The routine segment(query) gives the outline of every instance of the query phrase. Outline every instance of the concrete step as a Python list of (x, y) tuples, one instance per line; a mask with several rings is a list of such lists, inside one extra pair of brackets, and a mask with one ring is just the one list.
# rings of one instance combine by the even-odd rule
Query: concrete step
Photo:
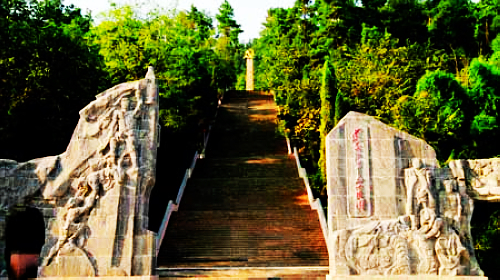
[(208, 268), (196, 267), (172, 268), (158, 268), (157, 272), (161, 279), (174, 278), (185, 278), (189, 279), (198, 278), (235, 279), (325, 279), (326, 274), (328, 274), (328, 266), (312, 266), (290, 267), (229, 267)]
[(199, 194), (193, 196), (210, 195), (214, 196), (225, 195), (231, 195), (235, 196), (239, 195), (266, 194), (281, 195), (283, 191), (288, 194), (296, 192), (305, 191), (302, 179), (295, 177), (290, 178), (284, 177), (256, 177), (240, 178), (237, 177), (233, 178), (191, 178), (185, 190), (186, 193), (195, 192)]
[[(273, 139), (265, 138), (263, 137), (258, 140), (249, 140), (249, 138), (255, 139), (255, 136), (243, 136), (240, 138), (226, 139), (210, 141), (206, 149), (206, 158), (226, 158), (259, 156), (262, 157), (267, 157), (277, 155), (287, 155), (286, 140), (282, 138), (282, 143), (278, 143)], [(270, 143), (264, 146), (260, 143)]]
[(310, 265), (328, 265), (328, 256), (325, 246), (325, 242), (319, 227), (318, 215), (309, 209), (306, 206), (301, 209), (227, 211), (180, 211), (171, 217), (171, 225), (165, 237), (166, 244), (161, 248), (161, 252), (158, 258), (159, 263), (166, 264), (177, 267), (184, 265), (215, 265), (216, 263), (242, 261), (253, 266), (267, 266), (272, 264), (281, 266)]
[(183, 211), (190, 210), (231, 210), (244, 209), (261, 210), (300, 209), (300, 206), (307, 205), (307, 197), (302, 179), (296, 178), (239, 178), (217, 179), (204, 178), (190, 180), (187, 185), (179, 208)]
[[(276, 133), (276, 109), (271, 96), (250, 96), (237, 91), (226, 99), (220, 109), (217, 121), (213, 127), (204, 159), (199, 160), (193, 174), (187, 185), (177, 212), (172, 213), (157, 261), (161, 277), (258, 278), (277, 277), (287, 279), (305, 279), (324, 278), (328, 270), (328, 254), (316, 211), (311, 210), (303, 181), (299, 178), (294, 159), (288, 156), (285, 138)], [(317, 269), (297, 269), (293, 267), (316, 267)], [(238, 267), (232, 271), (225, 268)], [(249, 271), (244, 267), (253, 267)]]
[(257, 178), (272, 177), (295, 178), (299, 175), (298, 174), (295, 162), (293, 158), (291, 159), (286, 156), (270, 156), (266, 157), (248, 157), (240, 158), (214, 159), (208, 158), (199, 160), (192, 177), (196, 179), (203, 178)]

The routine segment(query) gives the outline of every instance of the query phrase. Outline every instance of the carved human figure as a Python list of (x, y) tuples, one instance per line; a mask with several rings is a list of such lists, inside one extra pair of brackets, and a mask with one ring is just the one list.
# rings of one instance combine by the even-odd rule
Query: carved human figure
[(425, 207), (420, 210), (420, 228), (416, 231), (413, 232), (413, 237), (417, 243), (417, 249), (419, 257), (419, 261), (418, 270), (419, 274), (437, 274), (438, 265), (435, 256), (434, 248), (435, 244), (435, 238), (440, 237), (443, 222), (441, 218), (436, 217), (435, 210), (428, 207)]
[[(427, 168), (423, 168), (422, 165), (421, 160), (417, 158), (412, 158), (412, 167), (405, 169), (405, 183), (407, 190), (407, 194), (406, 213), (409, 217), (411, 222), (411, 229), (417, 229), (418, 225), (417, 224), (418, 220), (417, 218), (419, 211), (419, 206), (435, 209), (435, 199), (430, 189), (432, 172)], [(414, 197), (417, 197), (417, 204), (414, 203)]]
[(355, 270), (361, 275), (398, 275), (409, 274), (408, 244), (406, 237), (407, 226), (400, 220), (394, 219), (395, 220), (377, 221), (372, 222), (353, 230), (347, 241), (345, 249), (345, 254), (349, 267)]
[(413, 237), (418, 255), (419, 263), (418, 262), (417, 273), (419, 274), (436, 275), (438, 272), (438, 264), (436, 259), (434, 250), (435, 240), (434, 238), (428, 239), (422, 234), (418, 231), (413, 231)]
[(454, 232), (450, 232), (449, 236), (438, 238), (436, 242), (435, 247), (436, 254), (440, 264), (439, 269), (439, 276), (449, 276), (464, 275), (466, 267), (460, 263), (462, 259), (468, 259), (468, 254), (466, 248), (462, 244), (458, 235)]
[(60, 235), (56, 245), (52, 247), (44, 262), (45, 266), (49, 264), (53, 258), (61, 249), (66, 244), (73, 246), (78, 247), (75, 242), (84, 226), (83, 217), (89, 214), (93, 207), (97, 199), (101, 185), (104, 190), (108, 190), (117, 184), (121, 184), (124, 179), (124, 173), (119, 170), (114, 163), (113, 157), (91, 160), (91, 171), (88, 176), (79, 178), (76, 195), (69, 199), (65, 206), (66, 212), (63, 217), (64, 223), (61, 229)]
[(60, 230), (60, 235), (56, 245), (53, 246), (49, 252), (42, 265), (46, 266), (50, 264), (53, 258), (61, 249), (65, 244), (69, 244), (71, 246), (78, 247), (75, 243), (84, 227), (83, 223), (81, 220), (82, 216), (86, 215), (92, 208), (97, 198), (98, 190), (95, 182), (87, 181), (85, 177), (79, 179), (76, 195), (69, 199), (65, 206), (66, 213), (63, 217), (64, 223)]
[(107, 135), (102, 142), (98, 150), (101, 154), (109, 144), (110, 151), (115, 157), (117, 152), (118, 143), (122, 142), (122, 134), (124, 137), (126, 129), (124, 113), (126, 113), (118, 108), (111, 111), (110, 114), (111, 116), (99, 118), (99, 122), (100, 130), (103, 131), (107, 130), (108, 134)]
[[(125, 118), (125, 114), (128, 108), (128, 103), (124, 101), (125, 102), (120, 102), (120, 108), (115, 109), (112, 114), (111, 120), (107, 129), (109, 131), (107, 136), (101, 145), (99, 149), (100, 152), (104, 151), (109, 144), (109, 151), (115, 160), (119, 155), (119, 167), (127, 155), (129, 156), (130, 166), (133, 170), (137, 168), (137, 156), (136, 152), (134, 131), (130, 129), (127, 129)], [(135, 113), (140, 111), (140, 106), (137, 105)], [(119, 152), (119, 147), (123, 145), (125, 147)]]
[[(413, 237), (417, 244), (417, 249), (419, 257), (418, 274), (437, 274), (438, 270), (438, 266), (434, 250), (435, 244), (435, 240), (441, 233), (443, 222), (441, 218), (437, 217), (436, 212), (436, 202), (430, 185), (431, 179), (431, 170), (420, 168), (409, 169), (410, 173), (405, 170), (407, 187), (410, 192), (411, 202), (413, 202), (413, 195), (416, 196), (417, 204), (406, 210), (411, 211), (418, 211), (419, 225), (418, 227), (414, 212), (409, 212), (412, 225)], [(414, 159), (413, 166), (419, 166), (420, 162), (418, 159)], [(416, 187), (416, 193), (413, 192)]]
[[(136, 107), (134, 110), (133, 115), (138, 118), (142, 112), (142, 108), (144, 101), (141, 92), (140, 83), (138, 83), (135, 88), (130, 88), (126, 90), (122, 91), (117, 91), (117, 93), (110, 95), (106, 94), (98, 96), (96, 100), (92, 102), (80, 111), (80, 116), (86, 116), (87, 121), (95, 121), (99, 113), (104, 109), (108, 107), (116, 107), (120, 101), (127, 98), (132, 92), (135, 96), (136, 102)], [(114, 104), (110, 104), (110, 100), (116, 100)]]
[(445, 195), (444, 200), (442, 204), (442, 208), (441, 213), (443, 213), (444, 218), (447, 225), (447, 230), (450, 230), (451, 227), (455, 229), (460, 230), (462, 208), (460, 195), (457, 188), (456, 180), (452, 179), (447, 179), (442, 181), (445, 188)]
[(96, 174), (100, 177), (99, 179), (102, 185), (102, 188), (106, 191), (113, 188), (114, 186), (121, 185), (125, 182), (125, 172), (123, 169), (121, 160), (116, 165), (115, 158), (111, 155), (109, 155), (103, 159), (102, 167)]
[(490, 197), (500, 196), (500, 185), (499, 187), (500, 175), (499, 177), (500, 172), (496, 172), (498, 161), (486, 160), (476, 160), (472, 161), (468, 161), (472, 164), (471, 169), (468, 174), (472, 173), (470, 177), (470, 184), (475, 191), (481, 196)]
[(462, 245), (467, 249), (469, 259), (470, 275), (484, 275), (475, 256), (473, 243), (472, 242), (473, 239), (471, 234), (470, 225), (472, 214), (474, 207), (474, 201), (469, 197), (468, 190), (467, 179), (471, 177), (472, 173), (469, 164), (470, 161), (466, 160), (454, 160), (449, 163), (449, 167), (453, 176), (457, 183), (458, 187), (458, 193), (460, 194), (461, 200), (463, 200), (460, 219), (459, 238), (463, 241)]

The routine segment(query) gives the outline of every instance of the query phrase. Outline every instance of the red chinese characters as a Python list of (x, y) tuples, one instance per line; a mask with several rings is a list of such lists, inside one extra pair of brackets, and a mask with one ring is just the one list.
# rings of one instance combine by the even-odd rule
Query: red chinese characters
[(364, 197), (364, 184), (363, 186), (364, 180), (362, 177), (362, 157), (361, 155), (362, 151), (360, 142), (359, 137), (361, 130), (360, 128), (355, 128), (353, 135), (353, 143), (356, 156), (356, 160), (357, 176), (355, 190), (356, 188), (356, 207), (358, 210), (365, 211), (366, 209), (366, 201)]

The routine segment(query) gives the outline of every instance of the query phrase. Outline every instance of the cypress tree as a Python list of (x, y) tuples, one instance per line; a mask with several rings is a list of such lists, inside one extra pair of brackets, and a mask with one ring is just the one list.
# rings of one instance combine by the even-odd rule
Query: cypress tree
[(336, 97), (335, 103), (334, 126), (338, 124), (338, 122), (346, 115), (349, 110), (349, 103), (347, 99), (344, 95), (342, 91), (338, 91)]
[(335, 100), (337, 91), (336, 85), (336, 81), (332, 73), (331, 65), (327, 59), (323, 67), (321, 80), (320, 95), (321, 104), (320, 119), (320, 157), (318, 163), (320, 170), (323, 183), (326, 183), (326, 137), (329, 132), (334, 126), (334, 116)]

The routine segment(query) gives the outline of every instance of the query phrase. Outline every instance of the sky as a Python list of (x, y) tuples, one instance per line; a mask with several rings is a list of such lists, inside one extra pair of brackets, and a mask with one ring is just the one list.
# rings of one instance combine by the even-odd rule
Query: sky
[[(239, 36), (240, 42), (245, 43), (251, 39), (259, 37), (259, 33), (263, 28), (262, 24), (266, 19), (268, 9), (279, 7), (288, 8), (293, 6), (295, 0), (228, 0), (234, 10), (235, 19), (243, 31)], [(200, 10), (204, 11), (210, 16), (214, 18), (214, 23), (216, 25), (215, 16), (218, 12), (218, 9), (224, 0), (148, 0), (147, 2), (154, 6), (158, 5), (163, 8), (171, 9), (175, 8), (178, 10), (189, 10), (192, 4)], [(84, 12), (90, 10), (94, 18), (100, 13), (110, 9), (110, 2), (105, 0), (65, 0), (62, 2), (66, 5), (74, 4), (77, 7), (81, 8)], [(114, 3), (135, 3), (134, 1), (126, 0), (115, 0)]]

